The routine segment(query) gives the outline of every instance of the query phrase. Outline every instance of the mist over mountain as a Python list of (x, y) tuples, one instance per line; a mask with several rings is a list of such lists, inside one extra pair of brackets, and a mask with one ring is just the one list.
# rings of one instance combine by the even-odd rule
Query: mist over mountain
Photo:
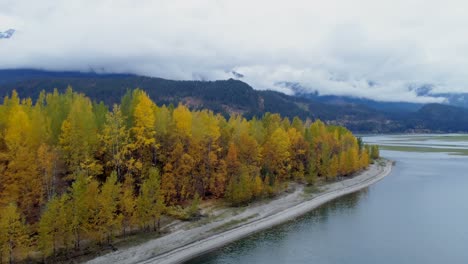
[[(283, 82), (279, 84), (290, 88), (294, 95), (313, 99), (321, 102), (342, 105), (356, 104), (365, 105), (375, 109), (387, 112), (409, 112), (416, 111), (426, 104), (423, 103), (416, 103), (396, 101), (378, 101), (363, 97), (336, 95), (323, 95), (317, 90), (312, 92), (307, 88), (302, 87), (299, 83), (289, 82)], [(461, 107), (468, 108), (468, 93), (434, 93), (431, 85), (421, 85), (423, 86), (412, 87), (408, 87), (408, 89), (414, 91), (419, 96), (428, 96), (442, 99), (443, 104)]]
[[(348, 1), (333, 0), (320, 2), (299, 0), (293, 3), (278, 1), (183, 1), (138, 1), (113, 1), (111, 9), (106, 1), (83, 0), (78, 4), (48, 0), (40, 1), (8, 0), (0, 5), (1, 31), (11, 28), (17, 30), (13, 37), (0, 41), (0, 69), (34, 68), (55, 71), (94, 71), (102, 73), (127, 73), (176, 80), (223, 80), (231, 78), (241, 79), (257, 90), (273, 90), (292, 95), (293, 91), (280, 83), (287, 82), (299, 83), (309, 94), (319, 90), (320, 95), (341, 95), (386, 102), (429, 103), (446, 103), (447, 97), (442, 94), (467, 93), (468, 78), (464, 69), (468, 67), (464, 54), (468, 52), (465, 35), (468, 19), (458, 1), (444, 3), (443, 9), (438, 2), (425, 2), (423, 9), (419, 3), (400, 0), (385, 3), (368, 0)], [(430, 92), (425, 92), (423, 87), (430, 87)], [(448, 102), (457, 102), (458, 97)]]

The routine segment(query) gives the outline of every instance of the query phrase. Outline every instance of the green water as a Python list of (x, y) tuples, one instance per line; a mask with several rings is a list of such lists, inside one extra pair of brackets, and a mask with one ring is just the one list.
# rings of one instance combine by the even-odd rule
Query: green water
[[(390, 143), (395, 148), (382, 150), (382, 155), (397, 162), (391, 174), (380, 182), (363, 190), (337, 199), (324, 205), (304, 216), (295, 220), (236, 242), (186, 263), (221, 263), (225, 264), (234, 263), (349, 263), (353, 264), (372, 263), (425, 263), (468, 263), (468, 157), (446, 151), (455, 148), (464, 151), (468, 148), (468, 141), (465, 135), (417, 135), (413, 136), (385, 136), (365, 137), (365, 141), (385, 145)], [(414, 144), (420, 144), (421, 151), (413, 149), (409, 150)]]

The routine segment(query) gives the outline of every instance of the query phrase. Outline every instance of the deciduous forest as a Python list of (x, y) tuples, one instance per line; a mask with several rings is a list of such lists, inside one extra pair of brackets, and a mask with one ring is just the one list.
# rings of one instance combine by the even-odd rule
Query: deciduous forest
[(138, 89), (126, 92), (119, 105), (110, 106), (93, 102), (83, 94), (73, 92), (70, 87), (63, 95), (56, 90), (51, 93), (42, 92), (35, 103), (29, 98), (21, 99), (16, 92), (5, 98), (0, 107), (0, 262), (12, 262), (30, 257), (32, 252), (41, 259), (50, 260), (60, 254), (78, 251), (86, 244), (109, 245), (117, 236), (123, 237), (131, 233), (158, 231), (161, 217), (189, 220), (197, 215), (199, 202), (208, 199), (220, 199), (233, 206), (240, 206), (255, 200), (272, 196), (286, 189), (291, 182), (313, 184), (319, 181), (334, 181), (337, 176), (348, 176), (367, 167), (371, 161), (379, 156), (378, 147), (365, 145), (349, 131), (342, 127), (327, 125), (320, 121), (282, 118), (277, 114), (266, 113), (262, 118), (246, 119), (238, 114), (227, 118), (207, 110), (191, 110), (183, 105), (156, 105), (145, 92)]

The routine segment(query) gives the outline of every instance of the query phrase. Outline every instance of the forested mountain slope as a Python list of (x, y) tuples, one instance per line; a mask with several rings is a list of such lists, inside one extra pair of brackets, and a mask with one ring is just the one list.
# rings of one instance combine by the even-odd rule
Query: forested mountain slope
[[(468, 110), (441, 104), (434, 104), (423, 106), (408, 104), (396, 111), (391, 110), (396, 104), (362, 100), (345, 101), (337, 104), (338, 97), (323, 98), (292, 96), (272, 91), (258, 91), (242, 81), (232, 79), (215, 81), (177, 81), (126, 74), (105, 74), (70, 72), (54, 72), (31, 70), (0, 70), (0, 96), (5, 96), (15, 89), (23, 96), (37, 98), (41, 90), (52, 92), (55, 87), (61, 92), (65, 91), (68, 86), (72, 86), (74, 90), (85, 94), (95, 101), (102, 101), (109, 106), (118, 102), (128, 89), (141, 88), (158, 104), (175, 105), (182, 103), (193, 109), (209, 109), (227, 116), (236, 113), (241, 114), (248, 118), (255, 117), (261, 117), (265, 112), (279, 113), (283, 116), (291, 118), (297, 116), (303, 119), (320, 119), (333, 124), (343, 125), (352, 131), (372, 133), (393, 132), (455, 132), (468, 131), (468, 122), (464, 121)], [(451, 116), (446, 118), (439, 118), (447, 115)], [(450, 115), (455, 112), (459, 114)]]

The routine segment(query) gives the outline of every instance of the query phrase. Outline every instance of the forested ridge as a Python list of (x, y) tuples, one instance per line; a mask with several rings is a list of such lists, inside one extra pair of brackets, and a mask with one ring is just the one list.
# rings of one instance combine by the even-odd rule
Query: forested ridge
[(347, 176), (366, 167), (379, 155), (377, 147), (365, 145), (349, 131), (342, 127), (326, 125), (320, 121), (282, 118), (279, 114), (266, 113), (262, 118), (247, 119), (239, 115), (227, 117), (208, 110), (190, 110), (186, 105), (156, 105), (143, 90), (126, 91), (120, 103), (109, 107), (102, 103), (94, 103), (83, 94), (77, 93), (68, 88), (63, 94), (56, 90), (50, 93), (41, 92), (34, 103), (30, 98), (21, 99), (16, 92), (6, 97), (0, 107), (0, 262), (12, 262), (34, 256), (35, 260), (53, 261), (56, 256), (78, 251), (86, 244), (110, 245), (115, 237), (149, 230), (158, 232), (161, 216), (186, 220), (197, 216), (198, 205), (202, 199), (223, 199), (235, 207), (257, 199), (272, 196), (284, 190), (290, 182), (313, 184), (318, 181), (332, 181), (338, 176)]
[(298, 91), (298, 96), (292, 96), (273, 91), (263, 91), (255, 90), (246, 83), (239, 80), (198, 81), (194, 80), (181, 81), (127, 74), (106, 74), (71, 72), (56, 72), (33, 70), (18, 69), (16, 70), (0, 70), (0, 97), (11, 93), (15, 89), (23, 96), (36, 100), (42, 90), (52, 93), (55, 88), (64, 93), (70, 84), (76, 91), (86, 94), (94, 101), (102, 101), (110, 106), (120, 102), (120, 98), (126, 93), (127, 89), (138, 87), (145, 91), (153, 101), (160, 105), (178, 104), (182, 103), (193, 110), (208, 109), (228, 117), (232, 114), (240, 114), (249, 119), (253, 117), (261, 118), (266, 112), (278, 113), (291, 119), (297, 116), (302, 119), (319, 119), (329, 124), (344, 126), (353, 131), (368, 133), (435, 132), (468, 132), (468, 109), (441, 104), (414, 104), (375, 102), (369, 102), (364, 99), (327, 96), (320, 96), (316, 94), (305, 94)]

